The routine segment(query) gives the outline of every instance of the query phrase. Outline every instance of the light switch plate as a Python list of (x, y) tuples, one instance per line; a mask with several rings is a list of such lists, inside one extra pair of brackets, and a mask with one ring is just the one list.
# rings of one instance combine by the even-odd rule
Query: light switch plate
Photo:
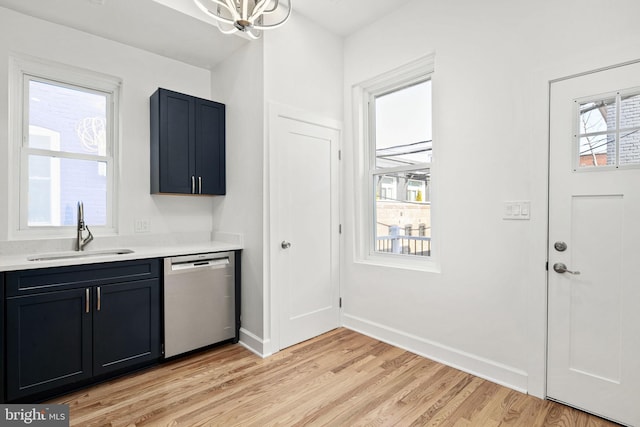
[(503, 208), (503, 219), (508, 220), (530, 220), (530, 213), (531, 209), (530, 205), (530, 201), (505, 201)]

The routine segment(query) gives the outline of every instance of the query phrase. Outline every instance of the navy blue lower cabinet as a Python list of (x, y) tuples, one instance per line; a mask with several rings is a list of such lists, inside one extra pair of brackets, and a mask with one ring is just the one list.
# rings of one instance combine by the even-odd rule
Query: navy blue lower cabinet
[(153, 279), (129, 283), (112, 284), (95, 288), (96, 298), (96, 304), (93, 316), (94, 345), (93, 368), (94, 375), (104, 374), (157, 359), (161, 356), (160, 329), (160, 285), (158, 280)]
[(92, 315), (86, 304), (87, 292), (83, 289), (67, 290), (7, 299), (6, 305), (7, 399), (12, 400), (88, 379), (92, 376), (91, 358), (92, 334)]
[(161, 356), (161, 341), (160, 260), (152, 259), (22, 271), (6, 273), (5, 354), (6, 387), (3, 401), (12, 402), (42, 401), (54, 395), (62, 393), (157, 362)]
[(4, 388), (5, 380), (5, 296), (4, 273), (0, 273), (0, 402), (5, 402), (5, 386)]

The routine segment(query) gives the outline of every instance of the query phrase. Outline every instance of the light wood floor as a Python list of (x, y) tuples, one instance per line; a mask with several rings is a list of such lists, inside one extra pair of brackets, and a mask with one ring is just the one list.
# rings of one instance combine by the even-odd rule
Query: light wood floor
[(346, 329), (338, 329), (282, 351), (266, 359), (260, 358), (239, 345), (228, 345), (169, 363), (59, 398), (50, 403), (65, 403), (70, 405), (71, 426), (302, 426), (483, 426), (613, 426), (616, 425), (559, 404), (534, 398), (440, 364)]

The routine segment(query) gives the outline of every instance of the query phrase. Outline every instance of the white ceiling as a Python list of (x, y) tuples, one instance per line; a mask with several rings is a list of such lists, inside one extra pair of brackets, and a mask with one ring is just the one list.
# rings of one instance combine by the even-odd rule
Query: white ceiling
[[(223, 60), (242, 45), (249, 42), (245, 38), (220, 34), (212, 19), (204, 16), (190, 0), (0, 0), (0, 6), (109, 39), (130, 45), (201, 67), (210, 68)], [(411, 0), (292, 0), (294, 12), (304, 15), (334, 33), (345, 36), (374, 21)]]
[(334, 33), (343, 36), (347, 36), (355, 32), (361, 28), (375, 21), (408, 3), (413, 0), (293, 0), (293, 9), (318, 23), (325, 28)]

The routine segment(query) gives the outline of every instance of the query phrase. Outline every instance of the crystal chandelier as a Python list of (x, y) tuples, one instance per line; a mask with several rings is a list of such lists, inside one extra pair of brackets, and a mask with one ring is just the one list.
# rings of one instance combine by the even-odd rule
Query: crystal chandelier
[(276, 28), (280, 26), (286, 22), (291, 14), (291, 0), (194, 0), (195, 4), (206, 14), (217, 20), (219, 28), (222, 33), (229, 34), (239, 31), (246, 33), (249, 37), (256, 39), (260, 37), (262, 30)]

